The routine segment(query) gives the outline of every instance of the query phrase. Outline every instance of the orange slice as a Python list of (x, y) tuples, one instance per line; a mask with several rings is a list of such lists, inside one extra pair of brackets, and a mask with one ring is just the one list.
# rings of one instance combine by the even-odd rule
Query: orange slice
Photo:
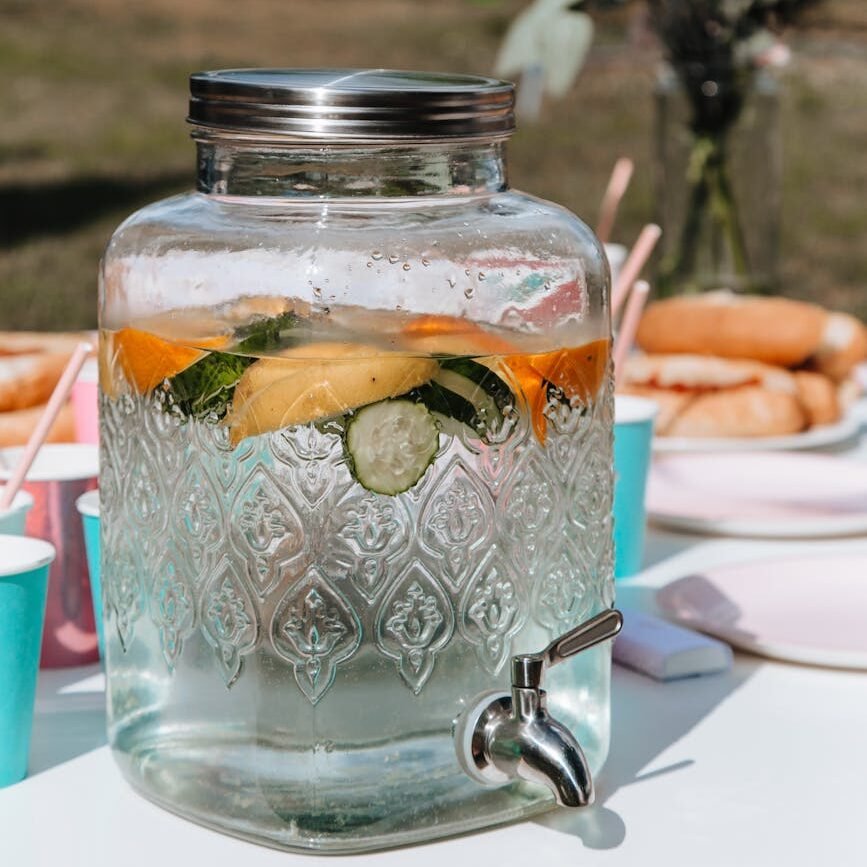
[[(121, 329), (113, 335), (111, 350), (127, 381), (141, 394), (151, 391), (166, 379), (176, 375), (190, 366), (205, 355), (205, 351), (165, 340), (145, 331), (129, 327)], [(218, 349), (225, 347), (229, 342), (228, 334), (217, 336), (191, 339), (197, 346)]]
[(283, 351), (280, 355), (261, 358), (245, 370), (235, 389), (232, 409), (226, 419), (233, 448), (244, 438), (343, 414), (349, 410), (397, 396), (429, 381), (438, 371), (438, 362), (425, 356), (416, 358), (362, 344), (325, 342), (315, 343)]
[(587, 401), (594, 399), (602, 384), (608, 368), (609, 342), (606, 338), (575, 348), (563, 349), (541, 354), (507, 356), (503, 361), (512, 371), (520, 383), (530, 411), (533, 428), (538, 441), (544, 445), (547, 435), (547, 420), (545, 413), (547, 402), (547, 384), (550, 383), (561, 390), (566, 398)]
[(101, 391), (108, 397), (112, 399), (116, 398), (120, 390), (117, 374), (116, 360), (113, 333), (101, 330), (100, 335), (98, 355), (99, 385)]
[(428, 314), (415, 318), (402, 329), (402, 341), (404, 345), (413, 350), (430, 354), (445, 354), (483, 356), (498, 355), (515, 352), (517, 348), (514, 344), (496, 335), (486, 331), (476, 323), (463, 318), (444, 315)]
[(406, 325), (402, 333), (405, 344), (418, 351), (473, 355), (477, 357), (500, 356), (503, 363), (517, 380), (524, 394), (537, 440), (544, 445), (547, 435), (547, 382), (557, 386), (567, 398), (588, 401), (597, 395), (607, 371), (609, 351), (609, 341), (605, 339), (594, 341), (580, 347), (533, 354), (520, 353), (517, 346), (504, 338), (486, 331), (474, 322), (458, 317), (431, 314), (418, 317)]

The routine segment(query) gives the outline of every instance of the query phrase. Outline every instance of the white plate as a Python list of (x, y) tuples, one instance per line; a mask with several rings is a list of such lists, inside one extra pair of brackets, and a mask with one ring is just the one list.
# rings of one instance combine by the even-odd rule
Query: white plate
[(646, 501), (648, 518), (655, 523), (672, 529), (716, 535), (791, 538), (837, 536), (867, 533), (867, 463), (835, 456), (800, 453), (724, 453), (714, 454), (675, 454), (654, 457), (649, 474)]
[(716, 568), (676, 581), (657, 591), (656, 600), (663, 613), (683, 624), (718, 637), (736, 647), (767, 657), (822, 666), (867, 669), (867, 551), (849, 546), (848, 552), (842, 550), (780, 558), (769, 558)]
[(655, 453), (745, 451), (771, 451), (794, 450), (819, 448), (844, 442), (858, 434), (862, 424), (861, 419), (855, 414), (849, 414), (838, 422), (827, 425), (815, 426), (804, 432), (781, 436), (759, 437), (703, 438), (675, 437), (655, 437), (653, 441), (653, 449)]

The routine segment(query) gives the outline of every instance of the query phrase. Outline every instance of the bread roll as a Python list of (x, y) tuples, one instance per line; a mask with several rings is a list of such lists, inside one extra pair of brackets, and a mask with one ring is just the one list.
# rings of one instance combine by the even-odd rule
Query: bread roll
[[(0, 447), (25, 445), (45, 408), (45, 404), (28, 408), (4, 412), (0, 412)], [(61, 410), (49, 432), (46, 442), (75, 442), (74, 414), (70, 404), (66, 404)]]
[(804, 371), (796, 371), (794, 375), (798, 391), (798, 397), (806, 414), (809, 425), (817, 425), (830, 424), (839, 420), (841, 416), (841, 408), (836, 385), (827, 377), (819, 373)]
[(847, 378), (855, 366), (867, 358), (867, 327), (855, 317), (845, 313), (830, 313), (827, 318), (820, 345), (807, 363), (810, 368), (831, 378), (836, 382), (841, 382)]
[(820, 348), (828, 314), (818, 306), (783, 298), (745, 297), (722, 291), (695, 296), (683, 296), (655, 302), (648, 307), (639, 325), (636, 340), (637, 346), (650, 353), (688, 353), (754, 360), (783, 367), (799, 366)]
[(700, 394), (687, 404), (671, 423), (665, 434), (678, 437), (759, 437), (783, 435), (796, 433), (804, 429), (807, 423), (807, 417), (798, 399), (794, 395), (768, 389), (758, 385), (751, 385)]
[(646, 398), (655, 402), (659, 406), (659, 411), (654, 423), (654, 430), (657, 435), (665, 436), (679, 413), (696, 397), (695, 393), (670, 389), (657, 388), (652, 386), (636, 385), (628, 385), (617, 389), (618, 393)]
[(70, 357), (68, 353), (41, 352), (16, 355), (0, 356), (0, 412), (29, 408), (46, 402), (58, 381)]
[(845, 413), (861, 398), (864, 393), (864, 389), (861, 382), (855, 376), (851, 376), (837, 385), (837, 391), (838, 400), (841, 408), (841, 412)]
[(694, 355), (659, 354), (631, 356), (623, 368), (622, 381), (625, 385), (642, 385), (662, 388), (701, 391), (722, 389), (754, 384), (759, 384), (766, 388), (793, 395), (797, 395), (797, 387), (791, 373), (778, 367), (752, 361)]
[[(809, 413), (800, 400), (797, 379), (790, 371), (757, 362), (692, 355), (647, 355), (631, 357), (623, 369), (620, 390), (655, 400), (661, 407), (656, 427), (657, 433), (663, 436), (698, 437), (753, 437), (783, 435), (799, 432), (808, 424)], [(826, 388), (810, 379), (803, 387), (810, 392), (809, 405), (817, 415), (828, 412)], [(823, 383), (834, 389), (826, 378)]]
[(64, 353), (71, 356), (79, 342), (84, 339), (95, 341), (95, 336), (83, 333), (51, 332), (21, 332), (0, 331), (0, 357), (11, 355), (20, 355), (38, 353)]

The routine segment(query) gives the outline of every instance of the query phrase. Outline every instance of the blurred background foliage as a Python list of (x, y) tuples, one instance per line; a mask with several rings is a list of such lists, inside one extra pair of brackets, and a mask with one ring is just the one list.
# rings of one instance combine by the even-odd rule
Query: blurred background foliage
[[(0, 0), (0, 328), (75, 328), (95, 325), (96, 270), (101, 251), (114, 227), (135, 207), (192, 186), (196, 159), (185, 122), (188, 73), (200, 69), (239, 66), (378, 66), (490, 73), (500, 43), (511, 21), (528, 4), (522, 0), (205, 0), (149, 0), (144, 4), (119, 0)], [(786, 38), (793, 51), (793, 62), (781, 72), (784, 175), (781, 260), (783, 292), (867, 315), (867, 4), (862, 0), (827, 0), (813, 8)], [(597, 27), (593, 47), (578, 82), (564, 99), (547, 102), (537, 123), (520, 127), (509, 150), (513, 185), (564, 204), (592, 223), (613, 162), (621, 154), (635, 158), (636, 172), (615, 229), (615, 239), (631, 243), (643, 223), (652, 218), (653, 88), (661, 51), (649, 31), (642, 1), (587, 3)]]

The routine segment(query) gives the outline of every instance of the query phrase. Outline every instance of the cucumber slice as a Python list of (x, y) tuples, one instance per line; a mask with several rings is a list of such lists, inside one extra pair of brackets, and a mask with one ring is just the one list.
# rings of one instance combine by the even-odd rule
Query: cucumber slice
[(345, 444), (351, 470), (356, 480), (368, 490), (378, 493), (392, 495), (406, 491), (417, 483), (433, 460), (439, 446), (439, 431), (433, 415), (423, 404), (404, 399), (383, 400), (363, 407), (351, 418), (346, 429)]
[(454, 391), (447, 388), (437, 380), (421, 386), (409, 393), (408, 397), (425, 405), (430, 411), (447, 420), (453, 420), (474, 430), (478, 430), (481, 424), (476, 408), (470, 401)]
[(441, 361), (441, 369), (450, 370), (475, 383), (492, 398), (501, 412), (508, 406), (514, 406), (514, 395), (505, 381), (488, 367), (470, 358), (455, 358)]
[(467, 426), (483, 439), (501, 428), (506, 408), (514, 405), (514, 396), (504, 381), (488, 368), (470, 359), (450, 359), (441, 363), (441, 369), (430, 382), (412, 391), (410, 397), (424, 403), (432, 412)]
[[(443, 391), (447, 391), (460, 398), (471, 407), (475, 416), (475, 420), (459, 419), (468, 424), (482, 436), (488, 429), (496, 429), (502, 422), (502, 413), (496, 402), (488, 392), (475, 382), (452, 370), (442, 369), (435, 376), (432, 384), (439, 385)], [(459, 418), (456, 414), (451, 417)]]

